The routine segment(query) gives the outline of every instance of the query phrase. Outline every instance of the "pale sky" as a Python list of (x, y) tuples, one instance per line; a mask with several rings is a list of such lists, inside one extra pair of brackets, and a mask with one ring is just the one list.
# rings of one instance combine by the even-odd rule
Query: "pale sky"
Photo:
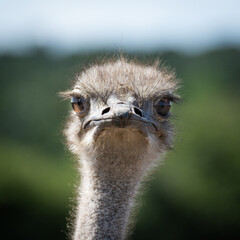
[(0, 0), (0, 52), (20, 50), (30, 47), (35, 46), (49, 47), (57, 51), (69, 53), (76, 51), (94, 49), (137, 50), (144, 51), (158, 49), (170, 49), (184, 51), (199, 51), (226, 44), (240, 47), (240, 0), (157, 0), (87, 0), (85, 1), (79, 0)]

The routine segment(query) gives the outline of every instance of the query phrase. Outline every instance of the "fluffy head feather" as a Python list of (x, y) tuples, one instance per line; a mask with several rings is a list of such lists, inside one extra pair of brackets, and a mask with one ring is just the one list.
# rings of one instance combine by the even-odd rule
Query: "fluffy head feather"
[[(103, 64), (93, 66), (76, 76), (75, 84), (74, 88), (79, 90), (84, 97), (99, 97), (105, 100), (112, 94), (119, 96), (129, 94), (133, 95), (140, 100), (146, 100), (162, 96), (167, 95), (175, 101), (179, 100), (179, 96), (175, 94), (175, 93), (178, 88), (178, 81), (175, 76), (174, 72), (165, 67), (160, 67), (157, 61), (153, 66), (148, 66), (142, 65), (133, 61), (129, 62), (124, 58), (121, 58), (114, 62), (107, 62)], [(61, 93), (62, 96), (67, 98), (73, 94), (70, 90), (64, 93)]]

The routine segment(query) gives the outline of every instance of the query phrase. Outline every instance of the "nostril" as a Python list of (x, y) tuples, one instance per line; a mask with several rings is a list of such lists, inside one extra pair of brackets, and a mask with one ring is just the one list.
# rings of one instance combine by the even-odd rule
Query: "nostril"
[(142, 111), (139, 109), (135, 107), (133, 109), (135, 114), (136, 114), (141, 117), (143, 116)]
[(103, 115), (109, 112), (110, 111), (110, 107), (105, 108), (102, 112), (102, 116)]

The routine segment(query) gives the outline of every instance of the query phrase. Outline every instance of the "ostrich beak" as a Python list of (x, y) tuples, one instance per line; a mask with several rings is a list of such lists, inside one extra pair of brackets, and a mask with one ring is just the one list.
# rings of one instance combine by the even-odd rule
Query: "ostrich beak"
[(158, 131), (158, 128), (154, 122), (144, 117), (144, 112), (139, 108), (131, 104), (128, 104), (120, 102), (120, 103), (115, 104), (110, 107), (107, 107), (101, 110), (101, 114), (94, 114), (94, 116), (90, 116), (83, 124), (83, 129), (86, 130), (90, 128), (95, 126), (99, 126), (101, 128), (111, 127), (130, 128), (143, 128), (143, 125), (147, 125), (153, 127), (155, 131)]

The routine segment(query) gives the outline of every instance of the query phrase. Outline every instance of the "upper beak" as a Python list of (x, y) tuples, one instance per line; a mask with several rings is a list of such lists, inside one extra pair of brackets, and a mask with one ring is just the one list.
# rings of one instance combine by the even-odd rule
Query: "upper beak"
[(103, 122), (111, 120), (116, 122), (116, 119), (119, 125), (125, 126), (129, 121), (140, 122), (152, 125), (155, 129), (157, 131), (159, 130), (158, 129), (154, 122), (144, 117), (144, 113), (141, 109), (131, 105), (120, 103), (122, 104), (117, 104), (110, 107), (106, 107), (102, 109), (101, 114), (100, 114), (93, 116), (85, 122), (83, 124), (83, 128), (86, 129), (90, 124), (91, 126), (91, 122)]
[(130, 106), (115, 105), (112, 111), (112, 113), (113, 117), (117, 119), (127, 120), (131, 118), (133, 114), (131, 109)]

